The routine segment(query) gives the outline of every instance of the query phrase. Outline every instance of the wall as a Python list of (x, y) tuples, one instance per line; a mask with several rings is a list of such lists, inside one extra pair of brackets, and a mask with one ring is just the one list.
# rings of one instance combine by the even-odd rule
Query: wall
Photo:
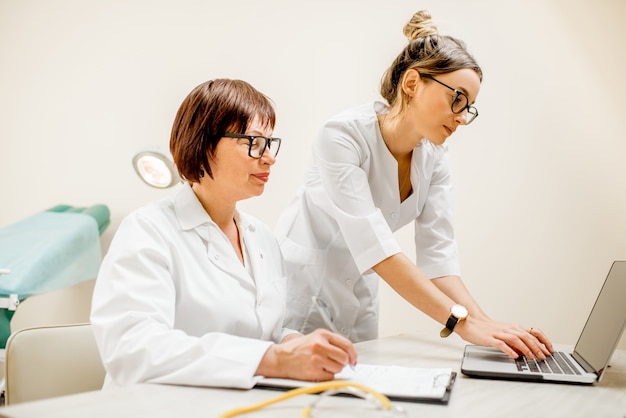
[[(130, 162), (134, 153), (148, 146), (167, 147), (172, 119), (182, 99), (197, 84), (213, 77), (243, 78), (274, 99), (279, 118), (275, 134), (286, 139), (265, 194), (240, 205), (272, 225), (298, 185), (309, 156), (309, 144), (323, 120), (340, 109), (376, 98), (380, 76), (406, 42), (400, 30), (415, 10), (426, 9), (432, 13), (442, 32), (463, 38), (484, 69), (485, 78), (477, 104), (481, 116), (469, 127), (460, 129), (449, 141), (455, 188), (456, 225), (466, 283), (492, 317), (543, 328), (556, 341), (573, 344), (613, 259), (626, 259), (626, 164), (622, 164), (626, 150), (626, 84), (623, 80), (626, 44), (626, 4), (618, 0), (528, 0), (426, 1), (320, 0), (308, 3), (290, 0), (170, 1), (0, 0), (0, 227), (56, 204), (88, 205), (105, 202), (112, 210), (112, 225), (103, 237), (105, 249), (121, 219), (131, 210), (171, 192), (147, 188), (134, 174)], [(434, 327), (432, 322), (383, 285), (381, 335)], [(412, 228), (397, 233), (404, 250), (413, 257)]]

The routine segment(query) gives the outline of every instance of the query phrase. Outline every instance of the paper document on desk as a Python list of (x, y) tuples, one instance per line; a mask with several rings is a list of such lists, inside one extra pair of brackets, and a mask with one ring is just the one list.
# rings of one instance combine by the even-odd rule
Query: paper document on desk
[[(455, 372), (448, 368), (422, 368), (398, 366), (389, 366), (365, 364), (358, 364), (353, 371), (348, 367), (334, 376), (336, 380), (342, 380), (351, 381), (365, 385), (384, 394), (392, 400), (419, 402), (448, 403), (450, 392), (456, 376)], [(263, 378), (257, 383), (256, 388), (281, 389), (286, 390), (294, 388), (312, 386), (315, 382), (286, 379), (270, 378)]]

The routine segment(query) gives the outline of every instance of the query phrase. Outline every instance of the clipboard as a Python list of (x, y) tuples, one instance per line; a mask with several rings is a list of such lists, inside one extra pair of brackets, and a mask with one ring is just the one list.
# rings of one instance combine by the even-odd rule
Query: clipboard
[[(448, 368), (422, 368), (399, 366), (389, 366), (365, 364), (358, 364), (354, 371), (346, 369), (335, 375), (335, 380), (352, 381), (365, 385), (385, 395), (393, 401), (440, 404), (447, 405), (456, 379), (457, 373)], [(316, 382), (277, 378), (261, 378), (254, 388), (276, 390), (288, 390), (303, 387), (314, 386)]]

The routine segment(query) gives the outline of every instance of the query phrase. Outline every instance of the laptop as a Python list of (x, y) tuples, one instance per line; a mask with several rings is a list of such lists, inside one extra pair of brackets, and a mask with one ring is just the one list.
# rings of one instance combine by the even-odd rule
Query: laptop
[(522, 356), (517, 359), (512, 359), (497, 349), (489, 347), (470, 345), (466, 345), (460, 371), (467, 376), (484, 378), (564, 383), (592, 384), (600, 381), (623, 333), (626, 323), (626, 304), (624, 300), (626, 293), (626, 261), (614, 261), (584, 327), (572, 352), (557, 352), (544, 361), (530, 360)]

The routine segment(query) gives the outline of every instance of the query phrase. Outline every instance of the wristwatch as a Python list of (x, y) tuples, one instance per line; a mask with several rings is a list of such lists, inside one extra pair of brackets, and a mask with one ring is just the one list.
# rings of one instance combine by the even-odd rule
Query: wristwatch
[(455, 327), (459, 321), (465, 320), (468, 315), (468, 309), (458, 303), (452, 306), (449, 317), (444, 328), (440, 332), (440, 336), (443, 338), (448, 337), (453, 331)]

